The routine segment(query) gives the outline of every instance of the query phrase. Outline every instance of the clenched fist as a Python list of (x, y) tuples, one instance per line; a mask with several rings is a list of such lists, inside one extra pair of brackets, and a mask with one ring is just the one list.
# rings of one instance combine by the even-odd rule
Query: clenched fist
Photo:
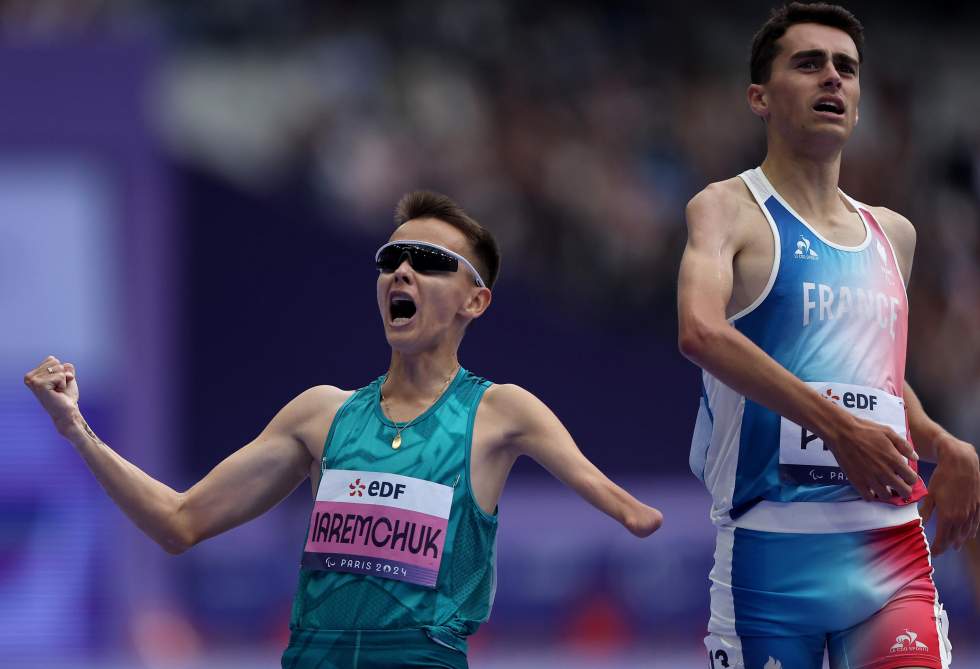
[(63, 363), (53, 356), (48, 356), (40, 365), (26, 374), (24, 378), (25, 383), (35, 395), (54, 423), (59, 432), (66, 437), (73, 426), (77, 426), (75, 418), (80, 417), (78, 406), (79, 392), (74, 365), (70, 363)]

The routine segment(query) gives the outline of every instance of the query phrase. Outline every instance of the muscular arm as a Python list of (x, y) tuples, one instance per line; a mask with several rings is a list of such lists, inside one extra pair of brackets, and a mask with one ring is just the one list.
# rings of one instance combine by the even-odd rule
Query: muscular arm
[(820, 436), (832, 451), (854, 487), (866, 499), (891, 497), (887, 485), (903, 497), (909, 495), (917, 477), (901, 456), (916, 457), (911, 447), (892, 430), (855, 417), (834, 403), (823, 400), (815, 391), (797, 378), (731, 325), (724, 316), (732, 294), (735, 256), (745, 244), (747, 232), (739, 217), (739, 204), (729, 185), (713, 184), (696, 196), (687, 207), (688, 240), (681, 263), (678, 290), (679, 327), (679, 348), (686, 357), (733, 389)]
[(343, 391), (327, 387), (318, 387), (301, 394), (279, 412), (257, 438), (224, 460), (188, 491), (180, 493), (153, 478), (115, 452), (91, 430), (78, 408), (78, 389), (73, 366), (50, 358), (25, 376), (25, 381), (51, 416), (59, 432), (71, 442), (111, 498), (138, 527), (170, 553), (177, 554), (201, 541), (244, 523), (272, 508), (300, 484), (309, 474), (312, 455), (299, 436), (308, 420), (324, 417), (325, 407), (342, 402)]
[(943, 446), (942, 441), (951, 435), (927, 415), (918, 397), (906, 380), (903, 393), (909, 425), (909, 430), (912, 440), (916, 445), (917, 451), (925, 461), (937, 463), (940, 456), (939, 451)]
[(607, 477), (581, 452), (568, 432), (551, 410), (530, 392), (513, 385), (499, 385), (493, 387), (484, 401), (489, 401), (491, 412), (502, 417), (508, 428), (502, 433), (502, 448), (508, 449), (513, 457), (528, 455), (594, 506), (619, 522), (636, 536), (646, 537), (662, 525), (662, 515), (658, 510), (643, 504)]
[(929, 494), (922, 504), (922, 514), (925, 522), (935, 513), (937, 519), (936, 532), (932, 547), (934, 554), (939, 555), (951, 546), (959, 550), (967, 541), (976, 537), (980, 526), (980, 460), (973, 446), (953, 436), (927, 415), (914, 391), (906, 381), (904, 391), (904, 396), (910, 432), (914, 443), (924, 459), (938, 463), (929, 483)]
[[(966, 542), (977, 535), (980, 524), (980, 465), (974, 446), (957, 438), (928, 416), (919, 399), (909, 384), (905, 381), (903, 393), (911, 438), (922, 458), (938, 464), (929, 482), (929, 496), (923, 501), (921, 512), (926, 522), (934, 514), (937, 519), (933, 551), (937, 556), (951, 546), (958, 549)], [(872, 212), (891, 241), (906, 286), (909, 282), (916, 243), (916, 231), (911, 222), (899, 214), (883, 207), (875, 207)]]

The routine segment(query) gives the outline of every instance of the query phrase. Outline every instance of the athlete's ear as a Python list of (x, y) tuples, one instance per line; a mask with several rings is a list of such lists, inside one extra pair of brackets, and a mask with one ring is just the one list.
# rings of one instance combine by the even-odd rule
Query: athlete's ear
[(764, 120), (768, 120), (769, 116), (768, 103), (768, 97), (764, 85), (758, 84), (750, 84), (747, 90), (747, 97), (748, 103), (752, 112)]
[(489, 288), (482, 288), (474, 285), (467, 300), (461, 310), (469, 317), (474, 319), (480, 317), (488, 308), (492, 300), (492, 294)]

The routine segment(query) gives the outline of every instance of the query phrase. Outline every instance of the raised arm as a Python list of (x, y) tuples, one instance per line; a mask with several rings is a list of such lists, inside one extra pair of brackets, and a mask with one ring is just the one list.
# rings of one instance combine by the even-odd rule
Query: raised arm
[(111, 498), (136, 525), (169, 553), (178, 554), (201, 541), (237, 526), (269, 510), (296, 488), (309, 474), (313, 455), (299, 436), (311, 420), (329, 421), (345, 394), (335, 388), (318, 387), (301, 394), (279, 412), (257, 438), (227, 458), (190, 489), (181, 493), (153, 478), (112, 450), (89, 427), (78, 407), (79, 392), (74, 366), (49, 356), (36, 368), (26, 374), (24, 380), (51, 417), (59, 433), (71, 442)]
[(980, 523), (980, 469), (977, 452), (973, 445), (956, 438), (928, 416), (916, 394), (906, 381), (904, 391), (904, 397), (911, 436), (923, 459), (938, 463), (929, 483), (929, 494), (922, 504), (922, 515), (926, 522), (934, 512), (937, 518), (937, 527), (932, 549), (937, 556), (951, 546), (958, 550), (967, 541), (976, 537)]
[(659, 510), (642, 503), (608, 478), (583, 455), (566, 429), (550, 409), (531, 393), (515, 385), (494, 385), (483, 400), (508, 428), (503, 432), (504, 446), (514, 456), (528, 455), (594, 506), (619, 522), (638, 538), (648, 536), (662, 525), (663, 517)]
[(891, 497), (888, 486), (903, 497), (908, 496), (918, 476), (900, 456), (917, 457), (909, 444), (891, 429), (853, 416), (842, 408), (821, 398), (818, 393), (794, 376), (727, 321), (726, 309), (732, 296), (735, 258), (745, 244), (746, 234), (739, 201), (728, 185), (713, 184), (693, 198), (687, 208), (688, 239), (681, 263), (678, 286), (679, 348), (686, 357), (733, 389), (820, 436), (831, 450), (855, 489), (867, 500)]

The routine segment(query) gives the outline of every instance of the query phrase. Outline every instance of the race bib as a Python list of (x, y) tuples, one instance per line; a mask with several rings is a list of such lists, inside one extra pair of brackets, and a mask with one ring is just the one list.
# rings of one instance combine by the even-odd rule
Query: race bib
[(452, 487), (420, 479), (393, 474), (350, 470), (325, 470), (322, 474), (312, 514), (302, 564), (304, 569), (365, 574), (403, 581), (431, 588), (436, 586), (453, 497)]
[[(786, 481), (800, 485), (847, 485), (849, 481), (830, 450), (818, 436), (781, 416), (779, 461), (781, 478)], [(906, 421), (904, 401), (900, 398), (875, 388), (857, 385), (827, 382), (806, 382), (824, 398), (837, 404), (857, 417), (890, 427), (902, 438), (906, 438)]]

